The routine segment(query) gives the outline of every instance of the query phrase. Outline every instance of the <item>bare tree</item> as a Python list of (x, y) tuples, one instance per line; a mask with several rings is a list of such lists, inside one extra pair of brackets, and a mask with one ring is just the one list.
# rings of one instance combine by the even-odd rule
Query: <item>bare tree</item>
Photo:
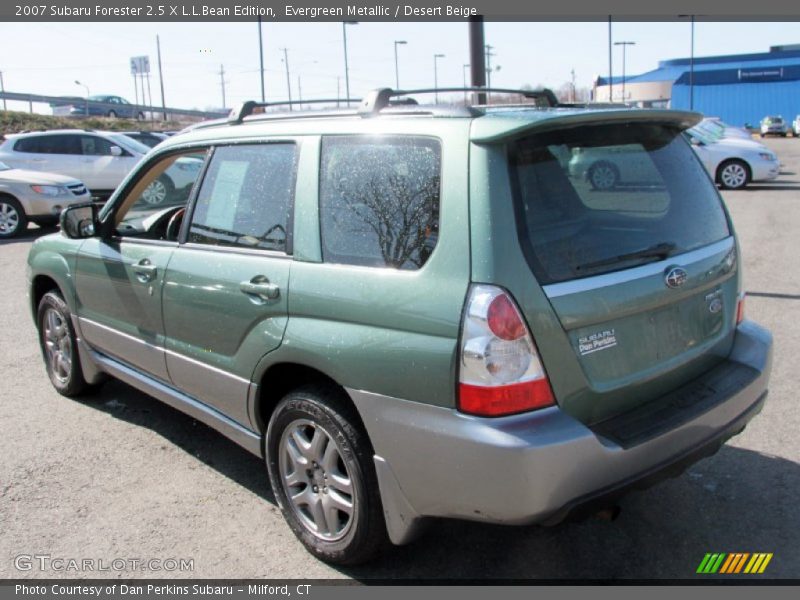
[(436, 242), (438, 234), (439, 170), (438, 160), (432, 161), (432, 155), (428, 148), (403, 148), (403, 164), (412, 166), (398, 170), (394, 160), (375, 161), (375, 157), (352, 165), (353, 171), (348, 177), (337, 180), (334, 187), (348, 213), (342, 224), (354, 235), (365, 235), (364, 227), (375, 234), (385, 265), (397, 268), (405, 268), (410, 264), (420, 268), (426, 261)]

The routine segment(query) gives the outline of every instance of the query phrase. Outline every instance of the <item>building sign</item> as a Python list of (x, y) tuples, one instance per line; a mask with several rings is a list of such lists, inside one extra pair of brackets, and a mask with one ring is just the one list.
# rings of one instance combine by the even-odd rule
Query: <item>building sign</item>
[(738, 79), (741, 81), (770, 81), (779, 80), (784, 78), (784, 67), (774, 67), (772, 68), (761, 68), (739, 69), (738, 72)]

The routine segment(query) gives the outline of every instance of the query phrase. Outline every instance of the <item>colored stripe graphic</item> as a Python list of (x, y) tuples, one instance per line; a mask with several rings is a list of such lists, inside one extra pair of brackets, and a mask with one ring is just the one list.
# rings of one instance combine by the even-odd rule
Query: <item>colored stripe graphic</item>
[(707, 553), (696, 572), (706, 574), (712, 574), (717, 573), (726, 556), (726, 553)]
[(740, 573), (747, 559), (750, 555), (749, 553), (744, 553), (735, 568), (735, 573)]
[(699, 574), (737, 574), (741, 573), (750, 574), (761, 574), (765, 572), (767, 566), (773, 557), (773, 553), (706, 553), (696, 571)]
[(773, 554), (771, 553), (755, 553), (743, 572), (753, 574), (759, 574), (764, 572), (768, 563), (772, 560)]
[(740, 557), (740, 554), (729, 554), (727, 558), (720, 569), (720, 573), (729, 573), (731, 566), (737, 563)]

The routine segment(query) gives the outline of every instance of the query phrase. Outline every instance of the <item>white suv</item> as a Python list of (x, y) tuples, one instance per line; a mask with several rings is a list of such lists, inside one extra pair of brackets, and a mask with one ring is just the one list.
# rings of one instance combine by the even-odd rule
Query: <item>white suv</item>
[[(6, 141), (0, 145), (0, 160), (12, 167), (63, 174), (83, 181), (95, 197), (105, 198), (110, 195), (150, 148), (121, 133), (73, 129), (5, 135)], [(147, 189), (147, 196), (151, 204), (156, 205), (185, 199), (187, 188), (195, 179), (201, 162), (183, 158)]]

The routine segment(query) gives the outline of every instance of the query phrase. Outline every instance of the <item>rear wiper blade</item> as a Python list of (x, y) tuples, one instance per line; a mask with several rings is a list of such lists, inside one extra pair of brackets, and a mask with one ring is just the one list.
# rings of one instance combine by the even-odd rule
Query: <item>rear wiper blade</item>
[(663, 260), (667, 258), (675, 247), (675, 243), (660, 243), (655, 245), (636, 251), (580, 265), (576, 267), (576, 270), (582, 270), (609, 265), (630, 260), (649, 258), (655, 258), (659, 260)]

